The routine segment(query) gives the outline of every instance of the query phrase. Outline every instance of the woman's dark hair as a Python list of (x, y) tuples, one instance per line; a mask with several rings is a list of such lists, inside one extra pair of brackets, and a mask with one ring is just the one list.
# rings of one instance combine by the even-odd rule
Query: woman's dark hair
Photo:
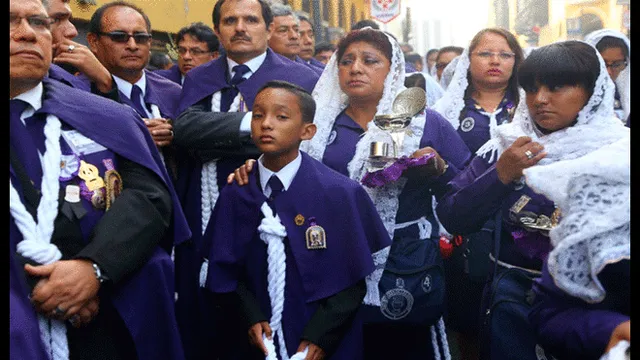
[(340, 40), (337, 47), (337, 59), (339, 62), (350, 44), (357, 42), (365, 42), (371, 45), (383, 53), (390, 62), (392, 58), (392, 46), (384, 32), (372, 29), (362, 29), (349, 32), (345, 37)]
[[(257, 0), (261, 7), (262, 15), (267, 31), (269, 28), (269, 26), (273, 20), (273, 15), (269, 3), (263, 0)], [(214, 29), (219, 30), (219, 28), (221, 17), (221, 8), (223, 4), (227, 0), (218, 0), (214, 6), (212, 14), (212, 21), (214, 25)]]
[[(501, 28), (487, 28), (478, 32), (471, 41), (469, 47), (469, 57), (473, 53), (485, 34), (490, 33), (502, 36), (506, 41), (510, 49), (515, 55), (515, 60), (511, 76), (508, 82), (507, 91), (511, 96), (514, 102), (516, 108), (519, 102), (518, 81), (518, 74), (519, 68), (524, 58), (523, 50), (515, 36), (510, 32)], [(469, 85), (465, 97), (470, 96), (473, 90), (470, 71), (467, 74)]]
[(598, 77), (600, 73), (600, 63), (595, 49), (586, 43), (571, 40), (555, 43), (535, 49), (524, 61), (520, 67), (518, 75), (518, 82), (526, 92), (534, 91), (538, 83), (551, 89), (556, 87), (569, 86), (581, 86), (591, 98)]
[(426, 80), (423, 74), (419, 73), (414, 73), (406, 76), (404, 85), (408, 88), (413, 87), (417, 87), (421, 88), (426, 91)]
[(313, 123), (316, 109), (316, 104), (311, 94), (301, 87), (295, 84), (286, 81), (276, 80), (271, 80), (266, 83), (260, 88), (256, 94), (258, 94), (263, 91), (270, 88), (285, 90), (294, 95), (298, 98), (298, 103), (302, 116), (302, 121), (306, 123)]
[(616, 37), (610, 36), (604, 36), (595, 46), (597, 50), (601, 53), (606, 50), (610, 48), (620, 48), (626, 58), (630, 57), (629, 56), (629, 50), (625, 42), (621, 39)]

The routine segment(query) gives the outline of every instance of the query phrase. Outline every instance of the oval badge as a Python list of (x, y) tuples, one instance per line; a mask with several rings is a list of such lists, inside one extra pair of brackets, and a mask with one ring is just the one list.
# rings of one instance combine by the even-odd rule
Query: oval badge
[(460, 129), (465, 132), (469, 132), (470, 131), (474, 128), (475, 122), (474, 118), (470, 117), (466, 117), (460, 124)]
[(397, 287), (386, 292), (382, 298), (380, 308), (383, 315), (392, 320), (398, 320), (407, 316), (410, 312), (412, 308), (414, 300), (412, 294), (408, 291), (404, 289), (404, 281), (399, 278), (395, 280)]

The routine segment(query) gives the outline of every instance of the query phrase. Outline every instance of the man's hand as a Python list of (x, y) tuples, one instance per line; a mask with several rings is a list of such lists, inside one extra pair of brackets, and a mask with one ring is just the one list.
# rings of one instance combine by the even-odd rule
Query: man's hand
[(262, 334), (264, 333), (266, 337), (270, 340), (272, 340), (272, 331), (270, 327), (268, 322), (264, 321), (254, 324), (249, 330), (249, 334), (250, 342), (255, 346), (261, 350), (265, 355), (265, 356), (269, 354), (264, 343), (262, 339)]
[(305, 358), (305, 360), (321, 360), (325, 358), (325, 354), (323, 350), (321, 348), (314, 344), (306, 340), (303, 340), (300, 344), (297, 350), (297, 352), (303, 352), (308, 345), (308, 352)]
[(531, 138), (527, 136), (523, 136), (516, 139), (511, 146), (502, 153), (496, 164), (496, 169), (498, 177), (502, 183), (509, 184), (518, 180), (523, 176), (523, 170), (536, 164), (547, 155), (543, 146), (537, 142), (533, 142)]
[(161, 147), (170, 145), (172, 143), (174, 134), (173, 133), (172, 126), (169, 120), (161, 118), (152, 119), (148, 119), (144, 118), (144, 121), (151, 135), (156, 146)]
[(241, 186), (248, 184), (249, 179), (247, 174), (251, 171), (256, 160), (252, 159), (247, 159), (245, 163), (234, 171), (234, 173), (229, 174), (227, 180), (227, 184), (232, 184), (234, 180)]
[(86, 302), (82, 308), (74, 315), (69, 318), (70, 323), (76, 328), (79, 328), (90, 323), (97, 314), (99, 310), (99, 297), (97, 296)]
[(36, 284), (31, 295), (31, 301), (39, 313), (62, 320), (66, 320), (77, 314), (88, 301), (96, 296), (100, 287), (100, 283), (96, 277), (91, 260), (66, 260), (39, 266), (25, 265), (25, 271), (31, 275), (44, 278)]
[[(58, 64), (69, 64), (75, 67), (96, 85), (97, 89), (105, 94), (113, 88), (113, 82), (110, 72), (100, 62), (91, 51), (88, 47), (68, 39), (65, 39), (61, 42), (53, 45), (53, 63)], [(71, 46), (72, 51), (69, 50)]]
[(619, 342), (623, 340), (630, 342), (630, 320), (627, 321), (620, 324), (616, 327), (611, 335), (609, 342), (605, 350), (605, 354), (615, 346)]

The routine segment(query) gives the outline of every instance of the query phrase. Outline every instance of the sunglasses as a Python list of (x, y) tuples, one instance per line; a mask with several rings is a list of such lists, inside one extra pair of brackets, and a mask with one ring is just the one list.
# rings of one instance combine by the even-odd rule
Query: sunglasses
[(152, 35), (147, 33), (140, 33), (130, 34), (125, 32), (119, 31), (112, 32), (98, 32), (98, 35), (103, 36), (107, 36), (113, 41), (117, 43), (127, 43), (132, 36), (137, 44), (148, 44), (152, 37)]

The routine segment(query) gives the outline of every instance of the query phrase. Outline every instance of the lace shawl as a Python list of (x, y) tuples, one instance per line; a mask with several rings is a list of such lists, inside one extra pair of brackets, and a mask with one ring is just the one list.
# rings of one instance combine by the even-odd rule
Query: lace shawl
[[(432, 108), (441, 114), (457, 130), (460, 124), (460, 113), (465, 106), (464, 95), (469, 84), (467, 77), (468, 70), (470, 65), (469, 52), (467, 47), (462, 54), (452, 60), (445, 70), (451, 66), (453, 71), (452, 76), (446, 88), (445, 93)], [(444, 71), (440, 80), (442, 85), (444, 77)], [(450, 64), (457, 62), (455, 67)]]
[[(314, 158), (322, 161), (329, 137), (336, 119), (341, 112), (348, 107), (348, 97), (341, 89), (339, 83), (337, 54), (333, 54), (330, 59), (315, 88), (312, 95), (316, 102), (317, 110), (314, 121), (317, 127), (317, 132), (311, 140), (303, 141), (301, 148)], [(381, 218), (391, 238), (393, 238), (399, 202), (398, 198), (407, 180), (402, 178), (396, 182), (377, 188), (365, 188), (374, 203)], [(387, 35), (388, 39), (392, 46), (392, 56), (390, 70), (386, 78), (382, 97), (378, 104), (376, 115), (390, 114), (393, 101), (398, 93), (405, 89), (404, 85), (405, 71), (404, 57), (396, 40)], [(367, 126), (367, 130), (358, 142), (354, 156), (348, 165), (349, 177), (359, 182), (367, 171), (370, 143), (376, 141), (392, 142), (390, 135), (376, 126), (372, 119)], [(380, 306), (377, 284), (382, 274), (389, 251), (388, 247), (372, 255), (377, 269), (367, 279), (367, 294), (365, 298), (365, 304)], [(411, 135), (406, 136), (399, 154), (408, 156), (418, 149), (424, 128), (425, 118), (424, 114), (419, 114), (413, 118), (409, 127)]]
[(441, 75), (440, 80), (439, 82), (441, 87), (446, 90), (451, 82), (452, 79), (456, 69), (457, 64), (459, 60), (459, 56), (456, 56), (456, 57), (452, 59), (450, 63), (446, 66)]
[(628, 63), (626, 68), (620, 73), (615, 82), (621, 99), (621, 104), (624, 111), (624, 119), (621, 119), (624, 123), (630, 112), (630, 69), (631, 65), (630, 60), (630, 41), (625, 35), (618, 31), (610, 29), (602, 29), (590, 33), (585, 37), (584, 41), (594, 47), (598, 44), (603, 37), (608, 36), (614, 37), (623, 40), (626, 45), (629, 52), (629, 56), (627, 59)]

